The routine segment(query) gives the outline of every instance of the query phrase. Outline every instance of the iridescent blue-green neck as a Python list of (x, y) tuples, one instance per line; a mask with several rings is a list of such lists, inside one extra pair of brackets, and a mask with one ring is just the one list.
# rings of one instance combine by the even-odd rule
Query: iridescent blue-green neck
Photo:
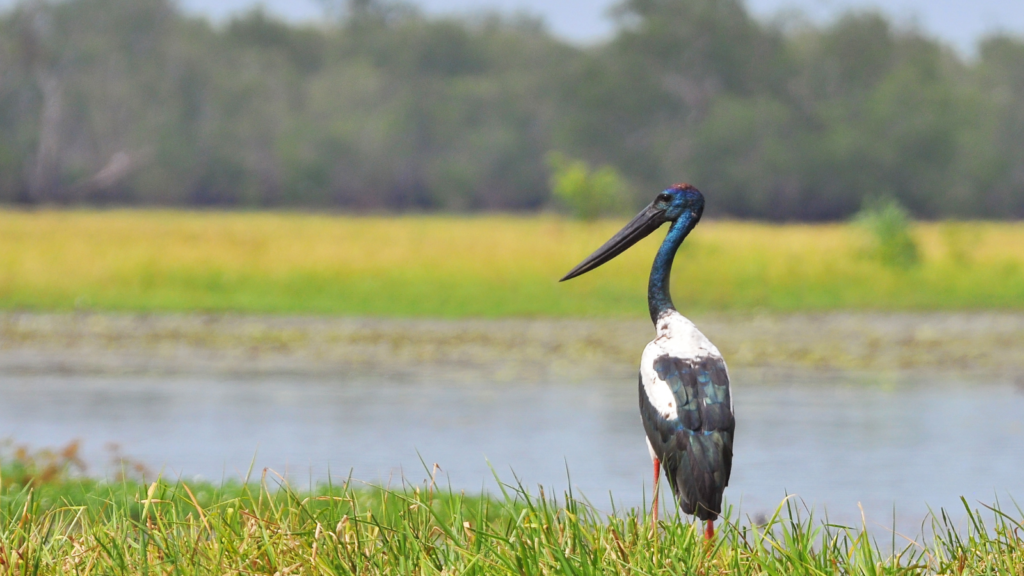
[(696, 224), (698, 219), (693, 217), (692, 213), (687, 211), (672, 224), (657, 254), (651, 269), (648, 290), (648, 301), (651, 320), (656, 324), (659, 316), (667, 310), (675, 310), (670, 293), (670, 278), (672, 265), (677, 251), (685, 238)]

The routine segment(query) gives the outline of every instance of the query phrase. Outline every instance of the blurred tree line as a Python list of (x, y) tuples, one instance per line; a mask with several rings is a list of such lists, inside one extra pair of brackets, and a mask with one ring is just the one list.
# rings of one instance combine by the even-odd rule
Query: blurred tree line
[(221, 25), (184, 15), (171, 0), (27, 0), (0, 15), (0, 203), (23, 203), (342, 208), (349, 210), (533, 210), (552, 205), (550, 154), (614, 169), (628, 185), (633, 205), (645, 203), (654, 191), (676, 181), (692, 181), (709, 195), (709, 214), (778, 220), (844, 219), (858, 210), (866, 198), (893, 197), (919, 217), (1024, 217), (1024, 40), (999, 35), (981, 41), (977, 57), (965, 60), (943, 43), (872, 13), (851, 13), (827, 26), (780, 20), (767, 23), (752, 18), (741, 0), (623, 0), (615, 10), (617, 34), (603, 44), (581, 48), (556, 39), (534, 18), (496, 15), (428, 19), (409, 5), (382, 0), (322, 0), (330, 17), (318, 25), (287, 24), (256, 10)]

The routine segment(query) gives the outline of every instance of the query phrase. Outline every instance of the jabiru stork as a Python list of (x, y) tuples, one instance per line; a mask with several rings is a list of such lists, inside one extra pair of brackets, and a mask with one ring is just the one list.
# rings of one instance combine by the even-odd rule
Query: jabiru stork
[(648, 306), (658, 336), (644, 349), (639, 370), (639, 406), (654, 470), (653, 523), (657, 525), (659, 472), (663, 467), (678, 504), (684, 513), (694, 515), (706, 523), (705, 538), (713, 538), (715, 521), (721, 513), (722, 498), (731, 473), (735, 422), (727, 367), (718, 349), (686, 318), (676, 310), (669, 291), (670, 273), (675, 255), (684, 240), (700, 220), (704, 207), (704, 196), (690, 184), (677, 184), (663, 191), (620, 231), (563, 277), (561, 281), (569, 280), (594, 269), (614, 258), (667, 222), (672, 223), (652, 265), (648, 288)]

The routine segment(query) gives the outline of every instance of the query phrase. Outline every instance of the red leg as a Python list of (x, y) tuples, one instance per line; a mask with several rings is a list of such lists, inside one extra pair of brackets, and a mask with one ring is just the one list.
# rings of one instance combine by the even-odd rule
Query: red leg
[(654, 479), (653, 484), (653, 502), (652, 509), (653, 523), (656, 527), (658, 520), (658, 504), (660, 477), (660, 460), (654, 457), (653, 464)]
[(705, 539), (709, 541), (714, 539), (714, 520), (707, 520), (706, 523), (705, 535)]

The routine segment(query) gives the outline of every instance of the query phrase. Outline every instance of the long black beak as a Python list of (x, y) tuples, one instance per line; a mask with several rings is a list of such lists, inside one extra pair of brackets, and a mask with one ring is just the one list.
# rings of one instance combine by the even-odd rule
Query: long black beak
[(665, 222), (664, 211), (656, 208), (651, 203), (608, 241), (565, 275), (560, 282), (574, 278), (598, 267), (614, 258), (653, 232)]

